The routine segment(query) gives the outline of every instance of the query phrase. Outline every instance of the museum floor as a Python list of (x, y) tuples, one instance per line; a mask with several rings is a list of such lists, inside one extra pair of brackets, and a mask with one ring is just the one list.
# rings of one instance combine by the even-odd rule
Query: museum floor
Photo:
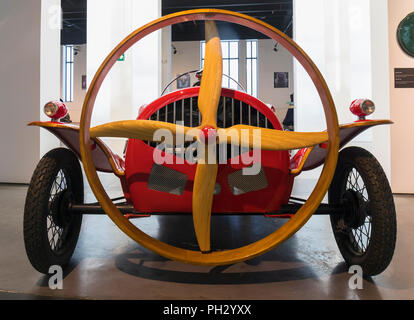
[[(207, 267), (195, 266), (167, 260), (144, 249), (126, 236), (105, 216), (85, 216), (79, 241), (70, 266), (65, 273), (62, 290), (51, 290), (48, 286), (48, 277), (39, 273), (32, 268), (25, 254), (22, 231), (23, 209), (27, 186), (9, 185), (0, 185), (0, 299), (42, 299), (46, 298), (97, 299), (248, 299), (414, 299), (414, 254), (412, 236), (414, 229), (414, 196), (395, 196), (398, 222), (398, 234), (396, 250), (392, 263), (381, 275), (364, 280), (362, 290), (350, 290), (348, 284), (350, 275), (342, 260), (333, 237), (328, 216), (315, 216), (297, 233), (282, 245), (263, 256), (247, 262), (224, 267)], [(212, 223), (212, 241), (228, 247), (234, 247), (260, 238), (274, 230), (282, 221), (261, 217), (214, 217)], [(163, 216), (139, 219), (134, 222), (149, 234), (165, 241), (190, 248), (195, 246), (191, 217), (179, 216), (168, 217)]]

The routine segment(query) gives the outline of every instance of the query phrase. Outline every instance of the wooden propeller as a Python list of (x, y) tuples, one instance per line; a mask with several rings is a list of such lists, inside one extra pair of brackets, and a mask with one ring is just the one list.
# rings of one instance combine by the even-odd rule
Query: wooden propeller
[[(218, 130), (219, 140), (222, 143), (226, 142), (239, 145), (243, 147), (258, 148), (265, 150), (292, 150), (317, 145), (322, 143), (328, 141), (328, 132), (294, 132), (260, 128), (246, 125), (236, 125), (229, 128)], [(259, 138), (258, 141), (254, 141), (255, 136)]]
[(175, 138), (179, 134), (191, 136), (195, 139), (197, 136), (197, 131), (193, 128), (160, 121), (146, 120), (124, 120), (122, 121), (110, 122), (90, 129), (90, 135), (92, 138), (99, 137), (119, 137), (144, 140), (150, 141), (154, 141), (154, 136), (158, 130), (167, 130)]
[(219, 35), (214, 21), (205, 21), (205, 36), (206, 40), (205, 53), (205, 61), (202, 76), (200, 90), (198, 100), (198, 107), (202, 116), (202, 121), (201, 126), (204, 127), (208, 126), (211, 127), (216, 128), (216, 115), (220, 97), (221, 95), (221, 87), (223, 70), (222, 61), (222, 53)]
[[(206, 40), (205, 55), (205, 60), (198, 100), (198, 107), (202, 116), (202, 120), (201, 127), (213, 130), (217, 129), (216, 118), (217, 110), (221, 94), (222, 72), (222, 52), (219, 34), (214, 21), (205, 21), (205, 36)], [(201, 251), (206, 252), (210, 251), (210, 231), (211, 213), (214, 191), (218, 169), (218, 165), (214, 157), (214, 163), (208, 163), (208, 131), (205, 136), (198, 139), (201, 144), (201, 154), (198, 162), (194, 181), (192, 205), (193, 219), (194, 227), (198, 243)], [(201, 131), (201, 135), (207, 131)]]

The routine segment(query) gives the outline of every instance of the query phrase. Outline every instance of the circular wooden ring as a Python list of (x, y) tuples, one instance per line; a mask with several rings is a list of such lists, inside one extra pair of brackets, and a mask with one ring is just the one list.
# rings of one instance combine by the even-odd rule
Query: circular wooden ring
[[(131, 238), (146, 248), (169, 259), (201, 265), (225, 265), (251, 259), (272, 249), (286, 240), (302, 227), (308, 220), (320, 204), (328, 189), (334, 174), (338, 157), (339, 143), (339, 126), (335, 106), (329, 89), (322, 75), (316, 66), (303, 50), (291, 39), (274, 27), (264, 22), (246, 15), (225, 10), (211, 9), (200, 9), (179, 12), (168, 15), (155, 20), (134, 31), (121, 42), (107, 57), (99, 68), (92, 81), (85, 98), (82, 111), (80, 127), (80, 150), (85, 172), (92, 190), (104, 210), (117, 226)], [(327, 150), (327, 157), (320, 177), (313, 191), (306, 202), (296, 214), (281, 227), (268, 236), (248, 245), (234, 249), (203, 254), (202, 252), (184, 249), (169, 245), (150, 236), (139, 229), (126, 218), (122, 214), (111, 201), (100, 181), (92, 160), (89, 132), (93, 107), (99, 90), (105, 77), (122, 54), (138, 41), (147, 35), (164, 27), (179, 23), (195, 20), (210, 20), (225, 21), (242, 25), (258, 31), (278, 42), (284, 47), (299, 61), (311, 78), (317, 90), (322, 102), (325, 114), (329, 139)]]

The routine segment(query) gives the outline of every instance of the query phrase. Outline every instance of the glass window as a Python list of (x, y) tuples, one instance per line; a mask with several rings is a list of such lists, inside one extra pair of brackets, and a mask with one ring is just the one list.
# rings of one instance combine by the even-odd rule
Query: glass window
[[(222, 40), (221, 42), (223, 62), (223, 74), (228, 76), (232, 78), (237, 82), (239, 78), (239, 51), (238, 53), (239, 42), (236, 40)], [(237, 89), (237, 84), (228, 77), (223, 77), (222, 86), (228, 88)], [(205, 41), (202, 41), (200, 49), (201, 51), (201, 68), (205, 67), (204, 66), (205, 46)]]
[(253, 96), (257, 97), (257, 44), (257, 40), (247, 40), (246, 43), (246, 67), (247, 93), (248, 93)]
[(230, 58), (234, 58), (238, 59), (238, 41), (233, 41), (228, 44), (230, 45), (229, 52)]
[(228, 59), (230, 57), (229, 54), (229, 46), (227, 41), (221, 41), (222, 53), (223, 60), (224, 59)]
[(63, 98), (62, 96), (63, 101), (68, 102), (72, 102), (73, 100), (73, 81), (74, 59), (74, 49), (73, 45), (64, 45), (63, 48)]
[(205, 41), (202, 41), (201, 44), (201, 68), (205, 67), (204, 66), (204, 62), (205, 46)]

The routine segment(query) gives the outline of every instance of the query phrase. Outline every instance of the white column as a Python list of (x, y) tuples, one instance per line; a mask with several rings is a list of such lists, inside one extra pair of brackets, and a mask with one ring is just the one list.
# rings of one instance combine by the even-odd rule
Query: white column
[[(92, 126), (111, 121), (136, 119), (139, 107), (156, 99), (159, 95), (159, 89), (161, 85), (161, 32), (156, 32), (142, 39), (125, 53), (125, 61), (118, 61), (107, 76), (97, 97), (92, 118)], [(87, 78), (90, 83), (99, 67), (108, 54), (126, 37), (135, 30), (153, 20), (161, 16), (161, 7), (160, 0), (152, 1), (118, 0), (88, 0), (87, 35)], [(108, 144), (118, 153), (122, 152), (123, 142), (118, 139), (107, 139)]]
[[(377, 110), (371, 118), (389, 118), (389, 94), (388, 59), (387, 48), (388, 44), (387, 33), (387, 0), (350, 0), (346, 1), (336, 0), (294, 0), (294, 39), (314, 61), (323, 74), (333, 96), (340, 124), (355, 121), (355, 116), (349, 112), (349, 105), (356, 98), (371, 98), (377, 103)], [(315, 88), (309, 77), (301, 66), (295, 61), (295, 130), (300, 131), (318, 131), (326, 129), (326, 124), (322, 106)], [(390, 176), (390, 158), (389, 153), (390, 139), (389, 128), (383, 126), (371, 129), (348, 144), (360, 146), (372, 152), (379, 160), (388, 176)], [(298, 177), (294, 192), (299, 194), (311, 191), (320, 173), (320, 168)]]
[[(61, 47), (60, 43), (61, 29), (61, 0), (41, 0), (41, 23), (40, 52), (40, 117), (42, 121), (51, 121), (43, 112), (43, 107), (46, 102), (59, 99), (61, 90)], [(46, 153), (50, 150), (59, 146), (60, 142), (55, 136), (42, 128), (40, 131), (40, 156)]]
[(1, 0), (0, 5), (0, 103), (0, 145), (2, 149), (2, 156), (0, 162), (0, 182), (23, 183), (28, 183), (35, 167), (43, 153), (57, 145), (56, 139), (50, 134), (40, 133), (40, 129), (26, 126), (28, 122), (33, 121), (45, 120), (42, 109), (44, 104), (50, 99), (58, 99), (60, 95), (59, 85), (60, 81), (60, 70), (59, 66), (60, 56), (60, 16), (59, 12), (60, 0), (33, 0), (29, 1)]
[(240, 40), (239, 43), (239, 68), (238, 72), (239, 78), (239, 83), (241, 83), (247, 91), (247, 85), (246, 56), (246, 40)]
[[(161, 72), (161, 80), (160, 95), (162, 91), (166, 86), (172, 79), (172, 30), (171, 26), (162, 29), (161, 44), (162, 59)], [(166, 92), (167, 93), (171, 91), (172, 85)]]

